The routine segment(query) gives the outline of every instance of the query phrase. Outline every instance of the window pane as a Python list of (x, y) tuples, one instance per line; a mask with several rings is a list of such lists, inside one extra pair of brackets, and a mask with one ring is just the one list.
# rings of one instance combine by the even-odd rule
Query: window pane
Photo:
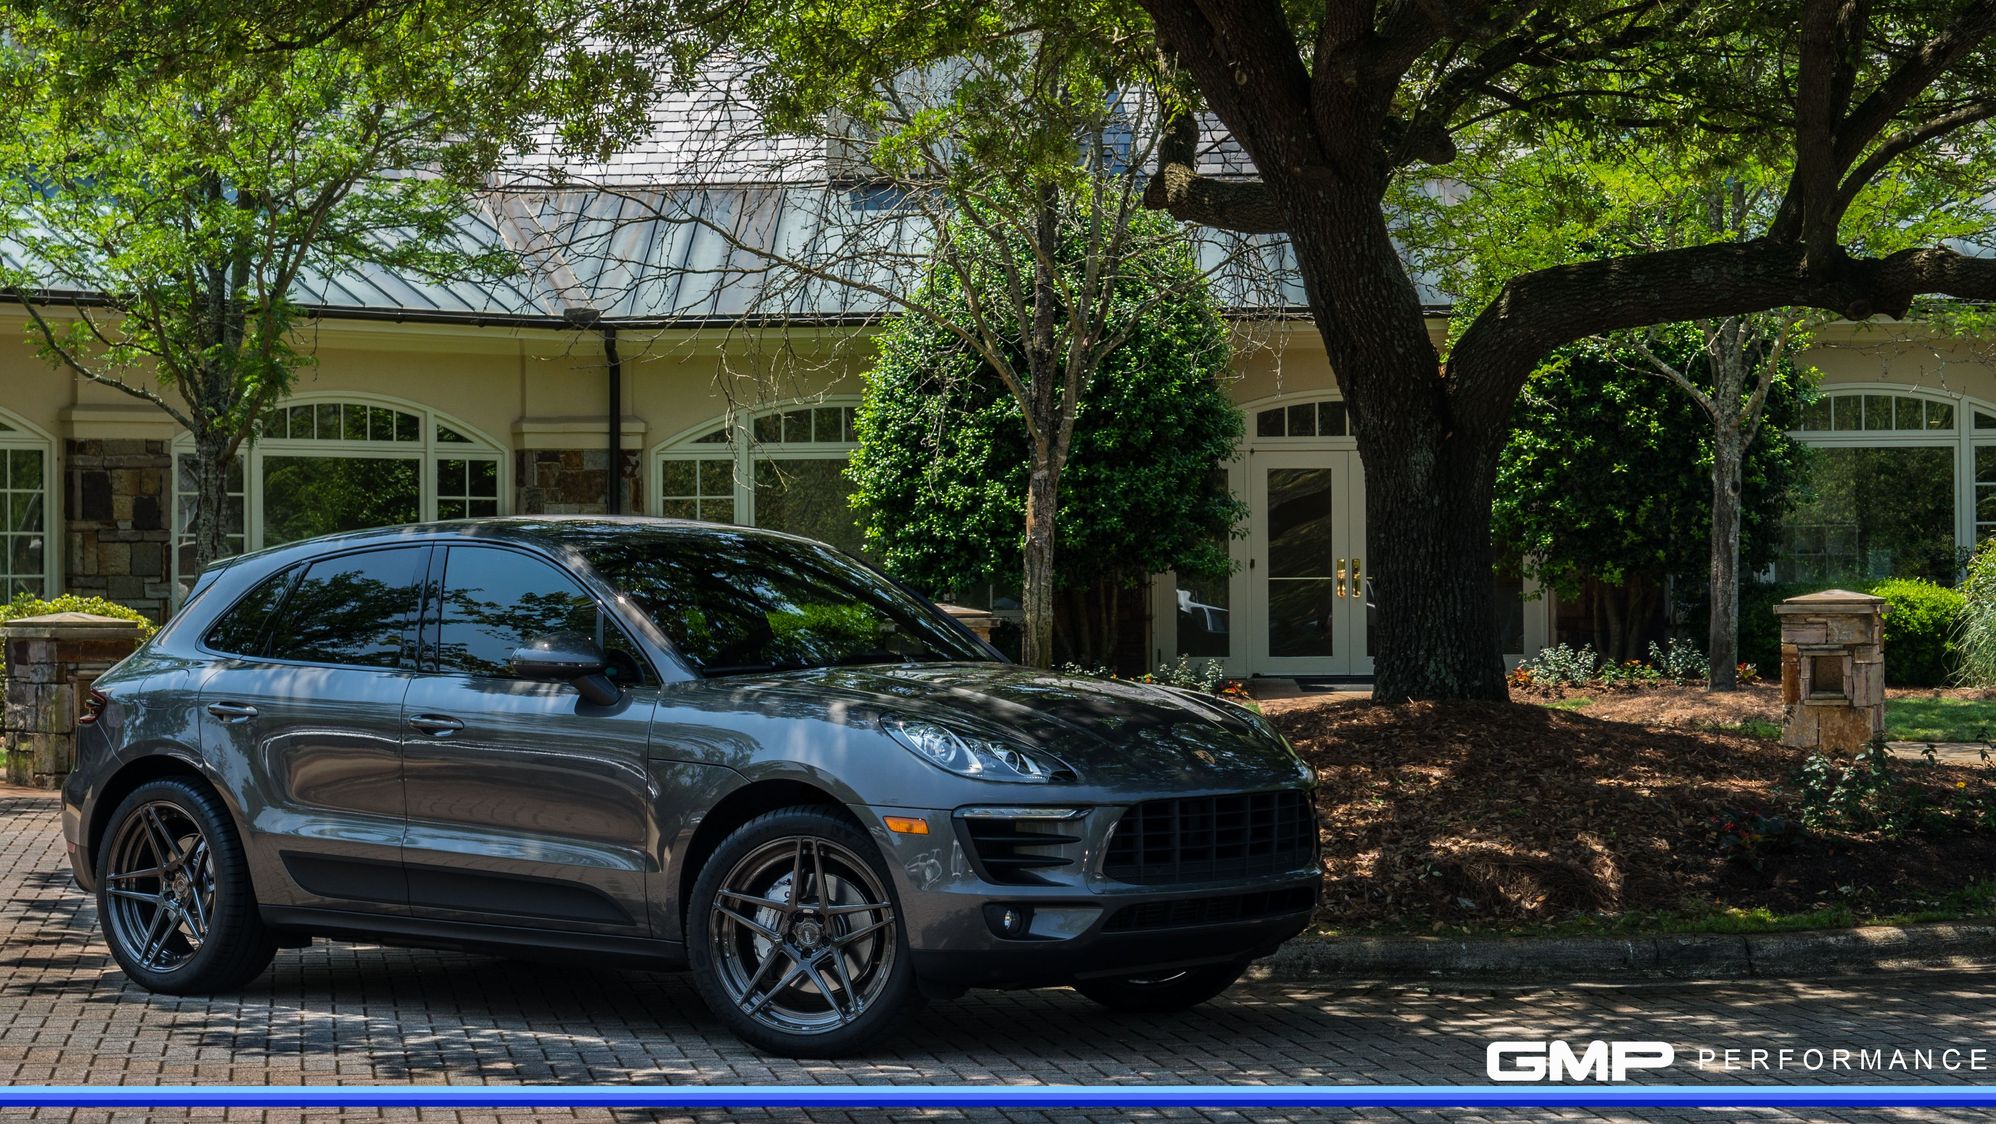
[(465, 501), (460, 499), (446, 499), (440, 498), (437, 503), (437, 519), (445, 520), (462, 518), (466, 516)]
[(1831, 427), (1830, 418), (1831, 404), (1828, 398), (1821, 398), (1805, 406), (1801, 429), (1811, 431), (1828, 431)]
[(217, 651), (246, 656), (263, 655), (267, 629), (299, 569), (294, 566), (267, 578), (224, 614), (211, 629), (206, 638), (207, 645)]
[(693, 519), (698, 518), (698, 501), (694, 499), (664, 499), (661, 504), (661, 516), (665, 518), (682, 519)]
[(342, 435), (345, 440), (363, 441), (368, 439), (368, 408), (362, 405), (346, 404), (341, 407), (342, 421)]
[[(1777, 560), (1777, 577), (1784, 581), (1859, 581), (1890, 576), (1922, 577), (1952, 585), (1956, 575), (1954, 457), (1953, 447), (1884, 447), (1876, 448), (1823, 448), (1812, 451), (1796, 505), (1785, 519), (1784, 552)], [(1821, 554), (1809, 551), (1801, 534), (1813, 528), (1823, 533)]]
[(1177, 650), (1180, 655), (1225, 659), (1231, 654), (1230, 582), (1226, 579), (1202, 580), (1179, 577), (1176, 582)]
[(776, 414), (766, 414), (755, 419), (752, 428), (754, 440), (759, 443), (774, 443), (782, 440), (782, 417)]
[(446, 459), (437, 462), (437, 486), (439, 495), (465, 495), (467, 482), (467, 462), (462, 460)]
[(851, 483), (844, 478), (845, 459), (787, 460), (758, 460), (754, 467), (755, 491), (755, 525), (796, 534), (828, 543), (854, 554), (861, 553), (862, 536), (850, 508)]
[(1261, 411), (1257, 416), (1256, 435), (1260, 437), (1283, 437), (1285, 412), (1279, 408)]
[(661, 483), (661, 496), (690, 496), (696, 494), (696, 463), (688, 460), (666, 460), (662, 462)]
[(43, 454), (36, 450), (14, 450), (9, 453), (10, 468), (8, 486), (15, 489), (33, 490), (41, 488), (43, 480)]
[(1894, 428), (1892, 409), (1893, 397), (1888, 395), (1865, 395), (1863, 399), (1863, 428), (1867, 431), (1889, 430)]
[(710, 522), (721, 523), (736, 523), (735, 504), (732, 498), (713, 499), (703, 498), (697, 501), (697, 518)]
[(441, 443), (469, 443), (469, 438), (455, 430), (440, 424), (437, 428), (437, 440)]
[(499, 515), (497, 499), (480, 499), (474, 498), (467, 501), (467, 514), (472, 517), (490, 517)]
[(1931, 430), (1948, 430), (1954, 428), (1954, 408), (1952, 404), (1929, 401), (1925, 403), (1926, 427)]
[(450, 548), (444, 576), (438, 663), (439, 670), (486, 676), (504, 676), (513, 651), (537, 639), (557, 634), (580, 634), (595, 638), (596, 604), (571, 577), (542, 560), (512, 551), (473, 547)]
[(729, 460), (714, 459), (699, 461), (699, 494), (703, 496), (731, 495), (733, 487), (733, 462)]
[(1856, 431), (1862, 428), (1862, 413), (1863, 401), (1861, 396), (1843, 396), (1831, 399), (1832, 412), (1832, 429), (1836, 431)]
[(272, 657), (309, 662), (392, 668), (400, 663), (404, 634), (415, 606), (417, 577), (428, 553), (428, 548), (406, 547), (338, 557), (312, 564), (285, 603), (282, 620), (276, 625), (268, 648)]
[(1318, 404), (1318, 435), (1323, 436), (1343, 436), (1347, 434), (1347, 425), (1346, 406), (1344, 402), (1326, 402)]
[(1316, 435), (1316, 416), (1315, 406), (1308, 404), (1288, 406), (1287, 413), (1287, 435), (1291, 437)]
[(805, 409), (787, 411), (782, 414), (782, 441), (789, 443), (809, 442), (811, 439), (813, 410)]
[(271, 546), (334, 532), (416, 522), (421, 512), (417, 461), (411, 459), (286, 456), (267, 456), (263, 462), (265, 546)]
[(471, 497), (496, 498), (498, 494), (498, 461), (489, 459), (470, 461), (469, 478), (466, 494)]
[(1977, 446), (1974, 451), (1974, 460), (1975, 480), (1980, 483), (1996, 483), (1996, 446)]
[(340, 435), (340, 406), (336, 403), (324, 403), (316, 406), (315, 436), (320, 440), (338, 439)]

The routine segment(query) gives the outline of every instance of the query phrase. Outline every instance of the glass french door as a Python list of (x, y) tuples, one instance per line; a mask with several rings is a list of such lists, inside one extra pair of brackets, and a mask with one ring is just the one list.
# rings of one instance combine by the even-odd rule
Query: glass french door
[(1280, 675), (1363, 675), (1372, 669), (1367, 643), (1368, 572), (1364, 563), (1363, 483), (1357, 455), (1352, 451), (1295, 451), (1252, 452), (1248, 466), (1252, 521), (1246, 572), (1249, 614), (1248, 660), (1252, 673)]

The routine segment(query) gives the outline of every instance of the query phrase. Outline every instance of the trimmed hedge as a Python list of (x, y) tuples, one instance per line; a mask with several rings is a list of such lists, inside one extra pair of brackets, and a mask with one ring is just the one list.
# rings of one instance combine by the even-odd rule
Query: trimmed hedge
[(1886, 684), (1892, 686), (1947, 686), (1954, 682), (1957, 664), (1956, 633), (1966, 602), (1961, 592), (1924, 579), (1894, 578), (1876, 583), (1867, 591), (1886, 600), (1889, 607), (1884, 622)]
[[(1924, 579), (1888, 578), (1857, 588), (1886, 600), (1888, 607), (1884, 628), (1886, 681), (1889, 686), (1947, 686), (1954, 682), (1957, 664), (1955, 634), (1966, 604), (1961, 592)], [(1753, 583), (1742, 588), (1740, 618), (1740, 659), (1756, 664), (1765, 680), (1779, 681), (1779, 625), (1772, 606), (1788, 598), (1835, 587), (1837, 582), (1809, 583)]]

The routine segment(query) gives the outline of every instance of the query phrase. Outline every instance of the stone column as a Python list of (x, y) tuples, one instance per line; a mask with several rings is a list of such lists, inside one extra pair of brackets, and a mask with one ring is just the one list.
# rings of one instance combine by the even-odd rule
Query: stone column
[(1782, 686), (1786, 715), (1781, 742), (1788, 745), (1854, 754), (1883, 729), (1884, 695), (1883, 660), (1883, 619), (1888, 606), (1880, 597), (1833, 589), (1789, 599), (1773, 607), (1781, 623)]
[(17, 619), (0, 625), (0, 649), (5, 652), (4, 709), (0, 709), (0, 738), (4, 739), (7, 779), (10, 783), (58, 789), (74, 764), (77, 720), (94, 679), (135, 649), (140, 639), (140, 626), (130, 621), (84, 613), (65, 612)]
[(947, 603), (939, 603), (938, 607), (957, 621), (965, 626), (983, 641), (990, 643), (997, 620), (995, 615), (985, 610)]

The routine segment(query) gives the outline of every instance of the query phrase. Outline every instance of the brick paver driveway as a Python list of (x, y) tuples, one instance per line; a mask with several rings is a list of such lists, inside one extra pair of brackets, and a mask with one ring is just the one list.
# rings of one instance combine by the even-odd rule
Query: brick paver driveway
[[(210, 1000), (151, 996), (128, 985), (99, 940), (93, 906), (69, 881), (51, 797), (0, 788), (0, 1082), (27, 1083), (992, 1083), (1483, 1083), (1484, 1046), (1493, 1038), (1666, 1039), (1681, 1052), (1668, 1080), (1776, 1080), (1768, 1075), (1701, 1073), (1694, 1064), (1699, 1048), (1987, 1048), (1989, 1071), (1837, 1074), (1864, 1083), (1996, 1080), (1996, 980), (1927, 974), (1840, 982), (1502, 988), (1485, 985), (1245, 985), (1198, 1012), (1166, 1020), (1113, 1017), (1067, 991), (975, 995), (929, 1008), (903, 1037), (865, 1060), (806, 1063), (762, 1058), (736, 1043), (708, 1015), (678, 976), (528, 965), (471, 955), (327, 945), (281, 954), (273, 970), (243, 994)], [(1137, 1114), (1147, 1119), (1285, 1119), (1308, 1114), (1170, 1112)], [(1108, 1120), (1125, 1116), (1102, 1113), (1010, 1113), (1014, 1120)], [(494, 1112), (426, 1110), (421, 1119), (491, 1121)], [(39, 1118), (99, 1120), (109, 1112), (40, 1110)], [(1514, 1119), (1601, 1119), (1597, 1114), (1532, 1112)], [(300, 1113), (234, 1111), (231, 1119), (296, 1119)], [(1699, 1119), (1794, 1118), (1780, 1113), (1724, 1112)], [(882, 1113), (820, 1113), (820, 1119), (880, 1120)], [(900, 1119), (958, 1119), (959, 1113), (899, 1112)], [(1375, 1111), (1370, 1119), (1432, 1119), (1432, 1115)], [(610, 1113), (561, 1111), (545, 1118), (607, 1118)], [(179, 1118), (187, 1113), (126, 1113), (122, 1119)], [(1941, 1114), (1904, 1111), (1898, 1119), (1935, 1119)], [(793, 1119), (792, 1112), (732, 1114)]]

